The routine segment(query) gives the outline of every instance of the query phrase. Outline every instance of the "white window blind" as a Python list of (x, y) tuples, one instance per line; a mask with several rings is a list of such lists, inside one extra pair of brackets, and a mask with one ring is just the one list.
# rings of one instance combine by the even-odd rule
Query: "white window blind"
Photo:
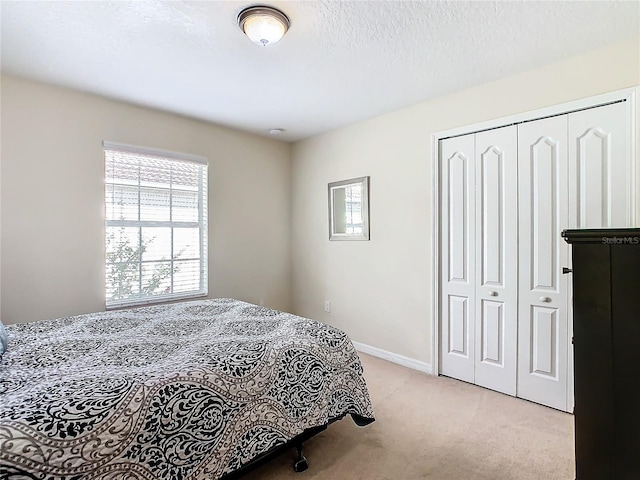
[(106, 245), (106, 308), (136, 305), (207, 295), (207, 158), (104, 142), (105, 161)]

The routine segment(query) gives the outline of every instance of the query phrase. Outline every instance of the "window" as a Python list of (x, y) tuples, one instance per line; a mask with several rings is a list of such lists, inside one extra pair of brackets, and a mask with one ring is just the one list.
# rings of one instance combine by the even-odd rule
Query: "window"
[(105, 186), (106, 214), (105, 233), (106, 255), (106, 307), (112, 308), (207, 295), (207, 158), (104, 142), (105, 160)]

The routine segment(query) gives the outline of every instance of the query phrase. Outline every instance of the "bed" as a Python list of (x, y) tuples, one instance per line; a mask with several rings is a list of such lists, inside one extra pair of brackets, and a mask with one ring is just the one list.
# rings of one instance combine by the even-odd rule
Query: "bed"
[(7, 326), (8, 348), (0, 360), (0, 479), (131, 479), (140, 480), (171, 479), (188, 480), (234, 478), (259, 461), (325, 428), (328, 424), (349, 414), (360, 427), (370, 423), (375, 419), (360, 362), (350, 339), (339, 329), (308, 319), (232, 299), (214, 299), (113, 311)]

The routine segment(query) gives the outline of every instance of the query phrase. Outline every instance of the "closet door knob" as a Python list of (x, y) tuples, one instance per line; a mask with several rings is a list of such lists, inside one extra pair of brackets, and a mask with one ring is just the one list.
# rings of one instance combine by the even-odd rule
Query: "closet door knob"
[(548, 303), (551, 302), (551, 297), (541, 296), (539, 300), (540, 300), (540, 302)]
[(490, 290), (489, 295), (494, 297), (497, 296), (498, 296), (498, 292), (496, 291), (491, 291)]

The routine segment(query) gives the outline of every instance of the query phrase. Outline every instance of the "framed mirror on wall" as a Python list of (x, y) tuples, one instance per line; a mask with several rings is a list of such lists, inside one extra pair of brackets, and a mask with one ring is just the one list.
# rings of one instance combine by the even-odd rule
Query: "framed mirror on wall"
[(342, 181), (329, 183), (328, 187), (329, 213), (329, 240), (369, 240), (369, 177), (365, 176)]

